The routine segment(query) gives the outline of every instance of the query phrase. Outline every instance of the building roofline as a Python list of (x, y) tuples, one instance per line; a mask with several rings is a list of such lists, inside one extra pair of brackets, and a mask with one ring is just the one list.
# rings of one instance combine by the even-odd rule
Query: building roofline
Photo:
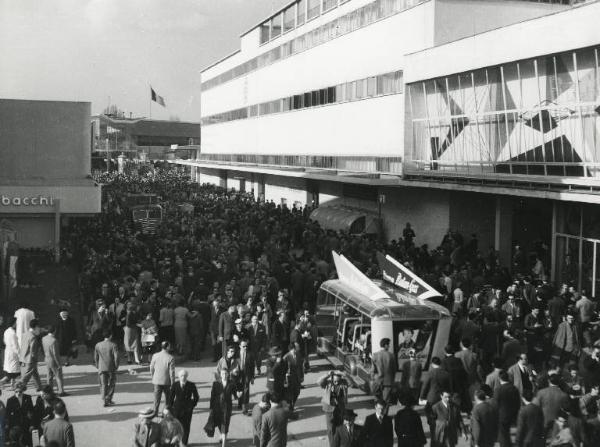
[(148, 117), (128, 118), (114, 118), (104, 114), (91, 115), (92, 119), (96, 118), (100, 118), (102, 117), (106, 119), (115, 123), (124, 124), (132, 124), (137, 123), (142, 121), (163, 122), (174, 123), (189, 124), (200, 125), (200, 122), (182, 121), (176, 121), (160, 119), (153, 119)]
[(297, 2), (299, 0), (292, 0), (265, 18), (260, 21), (255, 25), (245, 31), (239, 35), (240, 38), (248, 34), (252, 31), (257, 28), (264, 22), (271, 19), (275, 16), (282, 12), (290, 6)]
[(237, 49), (229, 54), (214, 62), (202, 69), (200, 71), (201, 74), (222, 62), (240, 52), (241, 52), (241, 49)]
[(486, 30), (476, 34), (463, 36), (454, 40), (445, 42), (439, 45), (434, 45), (430, 47), (421, 49), (413, 52), (407, 53), (404, 56), (406, 57), (425, 52), (435, 49), (444, 47), (461, 41), (465, 41), (471, 39), (490, 33), (497, 32), (498, 30), (512, 27), (520, 25), (524, 23), (531, 22), (538, 20), (546, 19), (547, 17), (568, 12), (580, 7), (587, 6), (599, 2), (600, 0), (589, 0), (583, 3), (578, 3), (566, 5), (539, 3), (540, 5), (557, 6), (564, 6), (563, 9), (552, 11), (540, 16), (528, 18), (523, 20), (494, 28)]

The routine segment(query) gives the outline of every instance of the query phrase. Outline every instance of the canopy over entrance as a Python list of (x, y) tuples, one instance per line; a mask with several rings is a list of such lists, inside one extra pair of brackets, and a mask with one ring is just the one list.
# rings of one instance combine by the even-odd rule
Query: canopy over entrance
[(309, 219), (317, 221), (323, 229), (338, 231), (342, 230), (354, 234), (366, 233), (373, 234), (379, 233), (378, 217), (367, 210), (334, 206), (322, 206), (312, 211)]

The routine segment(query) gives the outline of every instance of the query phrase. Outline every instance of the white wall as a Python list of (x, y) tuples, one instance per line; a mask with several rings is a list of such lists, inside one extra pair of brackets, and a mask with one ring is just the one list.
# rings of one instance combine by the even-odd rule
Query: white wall
[(403, 94), (398, 94), (333, 105), (323, 106), (211, 125), (203, 127), (202, 146), (202, 153), (251, 153), (268, 154), (361, 155), (402, 156), (403, 130), (402, 126), (404, 103)]
[(269, 201), (273, 200), (276, 204), (281, 204), (281, 199), (284, 198), (287, 200), (287, 206), (291, 209), (295, 202), (300, 202), (301, 206), (305, 206), (307, 197), (305, 180), (301, 178), (294, 178), (268, 175), (265, 178), (265, 200)]
[(600, 2), (592, 2), (571, 7), (561, 12), (530, 20), (470, 37), (406, 56), (406, 68), (404, 74), (404, 83), (409, 83), (467, 71), (479, 68), (497, 65), (518, 60), (591, 46), (599, 43), (598, 22), (600, 18)]
[(202, 93), (201, 116), (204, 117), (250, 105), (330, 86), (402, 69), (404, 65), (403, 58), (405, 54), (433, 45), (433, 2), (428, 2), (396, 15), (324, 43), (313, 48), (284, 59), (231, 81), (208, 90)]
[(226, 186), (222, 185), (220, 176), (219, 175), (219, 170), (213, 170), (200, 168), (198, 169), (199, 179), (199, 183), (202, 184), (206, 183), (219, 186)]

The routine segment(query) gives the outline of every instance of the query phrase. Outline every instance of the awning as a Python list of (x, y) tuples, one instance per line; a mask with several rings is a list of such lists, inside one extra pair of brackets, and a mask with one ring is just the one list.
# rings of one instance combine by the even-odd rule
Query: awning
[(322, 206), (312, 211), (309, 219), (317, 221), (323, 229), (337, 231), (341, 230), (346, 231), (352, 234), (369, 233), (379, 233), (379, 228), (376, 216), (366, 210), (363, 210), (351, 208)]

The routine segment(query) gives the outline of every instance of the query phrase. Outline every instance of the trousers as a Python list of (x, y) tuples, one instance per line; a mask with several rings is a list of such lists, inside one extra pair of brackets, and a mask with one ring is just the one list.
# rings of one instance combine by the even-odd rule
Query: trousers
[(51, 365), (47, 364), (47, 385), (53, 386), (55, 378), (57, 383), (58, 393), (60, 394), (64, 392), (62, 366)]
[(24, 387), (26, 388), (28, 383), (31, 378), (33, 378), (38, 391), (42, 389), (42, 383), (38, 371), (38, 366), (37, 362), (33, 363), (27, 363), (22, 366), (21, 380)]
[(111, 402), (114, 394), (116, 382), (116, 372), (110, 371), (103, 371), (99, 373), (100, 394), (102, 401), (106, 403)]
[(160, 405), (162, 395), (164, 392), (165, 398), (165, 405), (167, 405), (169, 401), (170, 395), (170, 385), (160, 385), (154, 384), (154, 407), (155, 415), (159, 414), (158, 412)]

